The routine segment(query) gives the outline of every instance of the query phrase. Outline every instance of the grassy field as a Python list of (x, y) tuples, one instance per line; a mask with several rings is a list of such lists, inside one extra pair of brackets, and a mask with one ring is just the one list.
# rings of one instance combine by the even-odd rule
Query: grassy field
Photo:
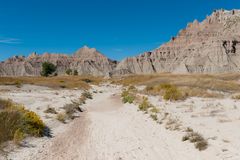
[(17, 87), (21, 87), (22, 84), (30, 84), (42, 86), (45, 86), (53, 88), (67, 88), (71, 89), (76, 88), (84, 89), (88, 89), (90, 88), (90, 84), (96, 84), (96, 85), (102, 82), (103, 80), (103, 78), (102, 77), (84, 76), (57, 76), (55, 77), (0, 77), (0, 85), (16, 85)]
[[(149, 88), (157, 88), (160, 84), (171, 84), (177, 86), (182, 92), (186, 93), (191, 96), (208, 97), (220, 97), (223, 95), (220, 93), (227, 93), (231, 94), (238, 93), (240, 92), (240, 74), (210, 74), (212, 75), (204, 74), (179, 74), (161, 73), (163, 74), (145, 75), (135, 75), (123, 77), (116, 77), (112, 79), (112, 83), (117, 84), (121, 84), (125, 86), (134, 85), (145, 85)], [(155, 90), (155, 94), (159, 94), (157, 90)], [(154, 89), (153, 90), (152, 94), (154, 94)]]

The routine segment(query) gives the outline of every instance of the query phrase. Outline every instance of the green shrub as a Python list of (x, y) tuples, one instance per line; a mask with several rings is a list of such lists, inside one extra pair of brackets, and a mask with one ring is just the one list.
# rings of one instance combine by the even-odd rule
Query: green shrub
[(72, 69), (67, 69), (65, 73), (68, 75), (72, 75)]
[(22, 141), (23, 140), (25, 135), (24, 134), (21, 130), (22, 129), (17, 129), (14, 134), (13, 140), (15, 144), (19, 145)]
[(23, 116), (23, 126), (22, 130), (25, 131), (23, 132), (29, 135), (39, 137), (44, 136), (44, 132), (45, 126), (43, 122), (37, 114), (31, 111), (26, 111)]
[(74, 70), (73, 75), (76, 76), (78, 75), (78, 71), (76, 70)]
[(124, 102), (122, 103), (130, 103), (130, 104), (134, 102), (134, 97), (130, 95), (123, 97), (122, 101)]
[(163, 96), (164, 99), (167, 100), (174, 101), (182, 99), (183, 97), (181, 93), (177, 88), (176, 86), (171, 86), (171, 87), (167, 85), (166, 87), (165, 85), (165, 92)]
[(44, 62), (42, 65), (42, 69), (41, 74), (42, 76), (47, 77), (55, 72), (57, 68), (55, 65), (49, 62)]
[(13, 139), (15, 131), (21, 127), (20, 121), (22, 116), (18, 111), (9, 111), (5, 110), (0, 112), (0, 144), (2, 143)]
[(123, 90), (122, 94), (121, 95), (123, 104), (124, 103), (130, 103), (130, 104), (134, 102), (135, 98), (133, 95), (134, 94), (132, 94), (128, 91), (127, 90)]
[(48, 136), (46, 132), (45, 132), (47, 128), (43, 122), (37, 114), (24, 108), (23, 106), (16, 104), (9, 100), (0, 100), (0, 109), (1, 107), (0, 116), (0, 144), (9, 140), (20, 141), (25, 135), (28, 136), (34, 136), (39, 137), (44, 136)]
[(144, 97), (142, 102), (139, 106), (139, 110), (147, 112), (149, 108), (155, 107), (151, 104), (150, 103), (148, 100), (148, 98)]

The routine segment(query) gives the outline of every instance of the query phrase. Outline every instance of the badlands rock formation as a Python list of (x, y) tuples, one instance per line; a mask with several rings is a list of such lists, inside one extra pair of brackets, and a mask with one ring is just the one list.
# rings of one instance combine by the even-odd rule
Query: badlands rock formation
[(176, 37), (172, 37), (169, 42), (152, 51), (144, 53), (138, 56), (127, 58), (118, 64), (117, 61), (113, 61), (104, 56), (95, 49), (91, 49), (86, 46), (77, 51), (74, 55), (70, 56), (62, 54), (52, 54), (46, 53), (42, 55), (38, 55), (34, 53), (28, 57), (14, 57), (0, 63), (0, 76), (35, 76), (40, 75), (41, 65), (44, 61), (49, 61), (57, 65), (58, 74), (64, 74), (67, 69), (76, 69), (79, 74), (106, 75), (142, 74), (146, 74), (166, 72), (183, 73), (215, 73), (240, 72), (240, 10), (234, 10), (230, 11), (222, 10), (215, 11), (202, 22), (195, 21), (187, 25), (186, 29), (181, 30)]
[(79, 74), (89, 74), (99, 76), (105, 75), (111, 71), (116, 67), (117, 62), (109, 59), (100, 53), (96, 49), (85, 46), (80, 49), (74, 54), (70, 56), (63, 54), (54, 54), (44, 53), (43, 55), (39, 55), (33, 52), (29, 57), (17, 56), (10, 58), (4, 62), (0, 62), (0, 75), (3, 76), (39, 76), (41, 71), (41, 66), (43, 62), (47, 61), (52, 63), (56, 65), (58, 74), (65, 74), (67, 69), (77, 70)]
[(177, 36), (172, 38), (168, 43), (164, 44), (159, 48), (153, 51), (144, 53), (138, 56), (124, 59), (117, 67), (113, 74), (126, 73), (132, 73), (139, 74), (167, 72), (186, 73), (213, 73), (236, 72), (240, 72), (240, 10), (224, 11), (226, 10), (216, 10), (211, 16), (207, 16), (205, 20), (200, 23), (196, 20), (192, 23), (188, 24), (186, 28), (180, 31)]

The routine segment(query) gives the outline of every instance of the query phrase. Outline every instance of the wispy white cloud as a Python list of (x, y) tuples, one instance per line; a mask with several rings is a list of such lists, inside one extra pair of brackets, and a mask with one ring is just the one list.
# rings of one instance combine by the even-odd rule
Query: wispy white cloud
[(17, 44), (21, 43), (21, 40), (20, 39), (12, 38), (0, 38), (0, 43), (5, 44)]

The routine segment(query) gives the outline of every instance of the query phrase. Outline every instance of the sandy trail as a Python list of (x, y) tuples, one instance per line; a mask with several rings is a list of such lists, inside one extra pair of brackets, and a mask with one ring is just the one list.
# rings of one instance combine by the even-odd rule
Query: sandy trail
[[(38, 159), (45, 160), (49, 159), (54, 160), (130, 160), (177, 160), (175, 159), (182, 160), (203, 159), (197, 150), (193, 148), (193, 146), (182, 143), (180, 137), (166, 130), (141, 112), (137, 112), (136, 106), (127, 104), (128, 105), (123, 105), (117, 90), (113, 90), (95, 96), (93, 101), (88, 102), (87, 111), (83, 116), (75, 120), (67, 130), (59, 136), (55, 137), (51, 144), (45, 147), (43, 151), (40, 151), (37, 155), (33, 155), (30, 159)], [(211, 156), (206, 156), (211, 159)]]

